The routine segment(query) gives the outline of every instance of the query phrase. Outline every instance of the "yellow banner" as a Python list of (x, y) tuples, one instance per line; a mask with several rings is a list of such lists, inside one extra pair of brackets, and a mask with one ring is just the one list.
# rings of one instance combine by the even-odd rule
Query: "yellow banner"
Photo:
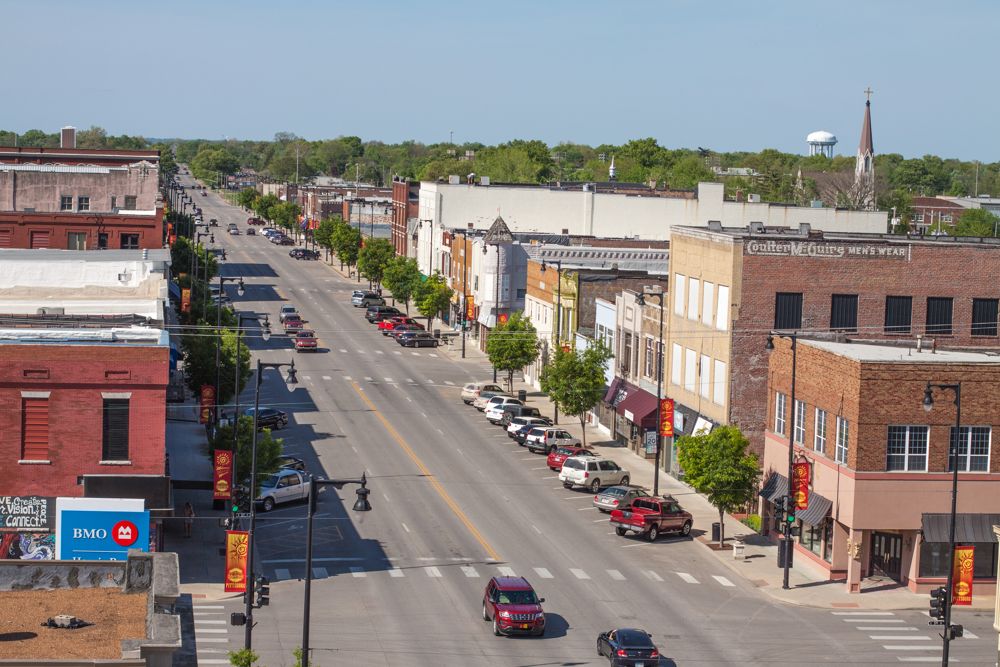
[(245, 592), (247, 584), (247, 575), (246, 571), (248, 550), (248, 531), (226, 531), (226, 553), (225, 592)]
[(953, 567), (953, 580), (952, 605), (972, 605), (972, 600), (974, 569), (974, 546), (956, 546)]

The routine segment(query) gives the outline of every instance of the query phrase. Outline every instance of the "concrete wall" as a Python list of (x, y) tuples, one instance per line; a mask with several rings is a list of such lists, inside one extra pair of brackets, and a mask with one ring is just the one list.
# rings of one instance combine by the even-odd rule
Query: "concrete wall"
[(40, 171), (18, 171), (4, 170), (0, 164), (0, 211), (21, 211), (32, 208), (37, 212), (60, 212), (60, 196), (71, 196), (73, 200), (73, 211), (77, 211), (79, 196), (89, 197), (89, 210), (93, 212), (112, 212), (112, 197), (116, 198), (115, 208), (125, 209), (125, 196), (136, 196), (135, 210), (152, 212), (156, 207), (158, 192), (158, 167), (147, 163), (118, 167), (103, 168), (100, 173), (75, 173)]

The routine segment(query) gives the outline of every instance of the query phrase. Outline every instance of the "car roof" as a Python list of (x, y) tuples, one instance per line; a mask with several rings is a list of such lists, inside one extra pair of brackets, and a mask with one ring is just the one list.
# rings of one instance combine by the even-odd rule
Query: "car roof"
[(315, 334), (316, 333), (312, 330), (304, 329), (297, 333), (297, 336), (306, 336), (304, 335), (314, 336)]
[(533, 590), (533, 588), (524, 577), (512, 576), (501, 576), (499, 577), (493, 577), (494, 581), (499, 588), (506, 590)]
[(282, 311), (286, 311), (288, 310), (293, 311), (297, 311), (297, 307), (293, 305), (282, 305), (281, 308)]
[(645, 647), (653, 645), (649, 635), (644, 630), (631, 628), (622, 628), (614, 631), (616, 635), (616, 639), (621, 643), (628, 646)]

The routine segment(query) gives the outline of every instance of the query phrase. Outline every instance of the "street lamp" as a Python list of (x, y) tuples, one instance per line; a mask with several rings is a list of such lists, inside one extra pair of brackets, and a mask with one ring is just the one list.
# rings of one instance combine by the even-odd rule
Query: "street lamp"
[[(234, 406), (233, 429), (233, 470), (237, 469), (236, 460), (238, 455), (239, 417), (239, 388), (240, 366), (240, 352), (243, 324), (244, 320), (261, 320), (260, 316), (255, 313), (237, 313), (236, 360), (234, 367)], [(261, 331), (261, 338), (266, 342), (270, 337), (269, 319), (266, 313), (263, 317), (263, 327)]]
[(956, 528), (958, 481), (959, 464), (958, 455), (958, 443), (961, 436), (961, 382), (950, 384), (937, 384), (928, 382), (925, 388), (922, 406), (925, 411), (931, 412), (934, 406), (933, 389), (953, 391), (955, 396), (954, 403), (956, 407), (955, 433), (950, 439), (950, 459), (952, 470), (951, 510), (949, 533), (949, 556), (947, 568), (948, 572), (946, 594), (943, 604), (944, 608), (944, 624), (942, 656), (942, 665), (948, 665), (950, 643), (952, 632), (951, 615), (954, 585), (954, 562), (956, 546), (955, 532)]
[(462, 248), (463, 258), (463, 287), (461, 305), (462, 310), (461, 317), (461, 336), (461, 356), (464, 360), (466, 356), (466, 335), (468, 307), (467, 303), (468, 299), (467, 288), (468, 254), (468, 249), (467, 238), (463, 236)]
[[(793, 478), (794, 444), (797, 412), (796, 407), (796, 398), (797, 343), (798, 331), (790, 333), (771, 332), (768, 336), (765, 348), (768, 352), (774, 350), (773, 337), (787, 338), (791, 341), (792, 359), (791, 398), (791, 413), (787, 469), (789, 494), (783, 501), (783, 507), (788, 511), (793, 511), (792, 507), (786, 503), (791, 502), (791, 483)], [(789, 589), (790, 568), (793, 549), (792, 542), (791, 525), (786, 516), (782, 519), (784, 542), (779, 546), (782, 550), (783, 574), (783, 589)]]
[(348, 484), (356, 484), (360, 486), (356, 491), (357, 499), (352, 509), (357, 512), (366, 512), (372, 509), (368, 499), (369, 491), (366, 486), (367, 482), (365, 474), (359, 479), (319, 479), (310, 475), (308, 497), (306, 551), (303, 622), (301, 647), (302, 655), (301, 665), (309, 665), (309, 637), (312, 567), (313, 523), (316, 508), (318, 487), (323, 486), (332, 486), (339, 489)]
[[(254, 549), (254, 535), (256, 520), (256, 487), (257, 465), (257, 444), (259, 405), (263, 371), (268, 368), (274, 368), (289, 367), (286, 383), (291, 386), (297, 383), (294, 360), (288, 363), (278, 362), (264, 362), (258, 358), (256, 370), (252, 437), (251, 450), (251, 470), (249, 496), (250, 514), (250, 522), (248, 534), (247, 575), (246, 582), (254, 581), (253, 559)], [(250, 650), (252, 646), (253, 612), (253, 595), (252, 586), (247, 585), (245, 592), (245, 649)]]
[[(219, 294), (218, 301), (215, 305), (217, 313), (215, 356), (216, 377), (215, 382), (215, 392), (216, 408), (213, 412), (214, 416), (213, 422), (217, 424), (218, 418), (218, 408), (220, 397), (221, 371), (220, 362), (221, 328), (222, 297), (224, 293), (224, 284), (227, 282), (233, 282), (238, 281), (237, 288), (237, 294), (242, 297), (245, 293), (245, 289), (243, 278), (226, 277), (219, 275)], [(237, 355), (236, 365), (238, 370), (239, 360)], [(238, 390), (238, 385), (234, 385), (234, 391)]]
[[(562, 347), (562, 260), (558, 259), (553, 262), (556, 266), (556, 333), (554, 341), (556, 348)], [(559, 425), (559, 403), (553, 403), (553, 408), (552, 423)], [(545, 261), (543, 258), (542, 263), (542, 273), (545, 273)]]
[(658, 483), (659, 479), (661, 442), (660, 427), (663, 422), (662, 409), (662, 390), (663, 370), (662, 366), (664, 353), (663, 342), (663, 322), (665, 291), (647, 291), (643, 290), (637, 297), (637, 303), (640, 307), (644, 307), (646, 297), (657, 297), (659, 304), (659, 336), (657, 362), (657, 434), (654, 466), (653, 495), (658, 496)]

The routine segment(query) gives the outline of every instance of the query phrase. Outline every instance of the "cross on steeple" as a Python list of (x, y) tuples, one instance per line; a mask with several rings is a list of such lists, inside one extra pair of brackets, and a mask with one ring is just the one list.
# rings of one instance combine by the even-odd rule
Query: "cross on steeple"
[(874, 91), (868, 86), (864, 92), (866, 95), (866, 101), (870, 103), (870, 99), (871, 95)]

